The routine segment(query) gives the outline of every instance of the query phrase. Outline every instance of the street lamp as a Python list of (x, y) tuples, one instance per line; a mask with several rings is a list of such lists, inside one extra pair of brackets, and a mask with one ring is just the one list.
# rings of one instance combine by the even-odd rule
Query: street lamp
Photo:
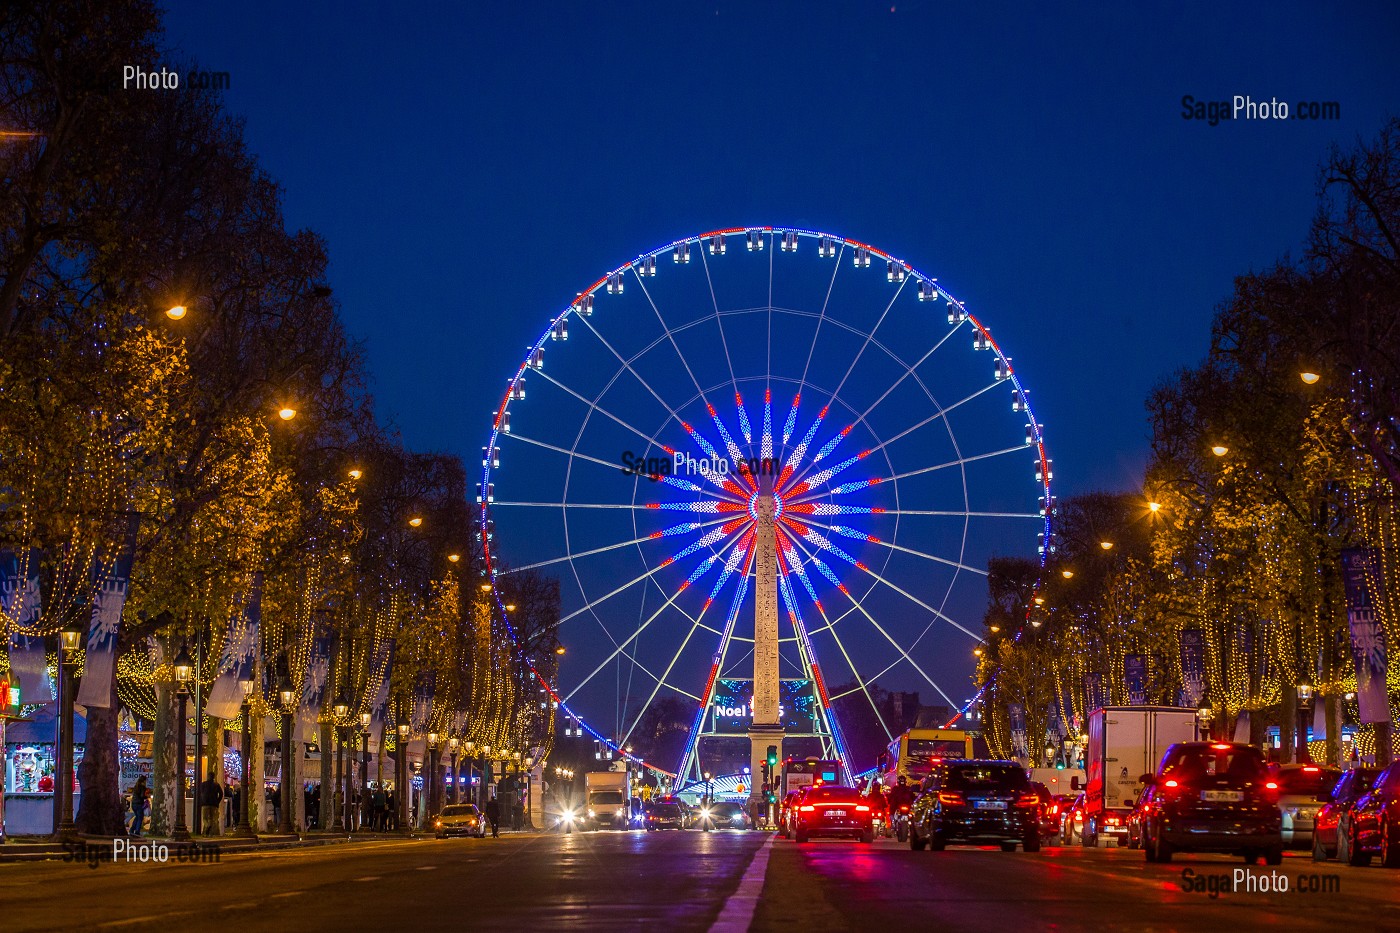
[(170, 320), (180, 320), (187, 315), (187, 309), (184, 305), (176, 304), (169, 308), (165, 313)]
[(458, 753), (460, 741), (456, 736), (451, 736), (448, 741), (451, 759), (451, 772), (452, 776), (450, 797), (453, 804), (460, 803), (460, 774), (458, 768)]
[(342, 690), (337, 696), (333, 706), (336, 744), (335, 779), (335, 798), (333, 804), (334, 816), (331, 828), (333, 832), (341, 832), (345, 831), (344, 816), (344, 801), (348, 795), (345, 783), (345, 772), (344, 768), (346, 731), (345, 720), (349, 711), (349, 703)]
[(409, 805), (410, 790), (409, 783), (409, 772), (407, 756), (407, 747), (410, 728), (409, 723), (400, 721), (397, 726), (396, 764), (397, 804), (399, 811), (397, 816), (400, 831), (410, 832), (409, 817), (410, 810)]
[(1209, 741), (1211, 737), (1213, 718), (1213, 710), (1209, 701), (1203, 697), (1197, 712), (1197, 716), (1201, 731), (1203, 740)]
[(475, 742), (468, 740), (463, 744), (463, 748), (467, 762), (468, 778), (468, 792), (472, 798), (471, 802), (479, 804), (474, 787), (472, 783), (475, 759)]
[(370, 801), (367, 778), (369, 757), (368, 750), (368, 742), (373, 715), (367, 711), (361, 713), (359, 718), (360, 726), (361, 753), (360, 768), (360, 828), (362, 832), (372, 829), (368, 816)]
[(288, 407), (283, 407), (278, 411), (278, 415), (281, 420), (289, 421), (296, 417), (297, 413), (295, 409)]
[(436, 732), (431, 732), (427, 734), (428, 754), (428, 768), (425, 777), (426, 805), (425, 819), (431, 819), (438, 811), (438, 775), (439, 757), (438, 746), (440, 735)]
[(1303, 763), (1312, 761), (1308, 743), (1308, 734), (1311, 709), (1314, 696), (1314, 687), (1305, 677), (1297, 684), (1298, 708), (1297, 740), (1296, 738), (1297, 753), (1296, 758), (1298, 762)]
[(448, 560), (454, 564), (460, 561), (460, 555), (456, 553), (452, 553), (448, 555)]
[(416, 516), (409, 518), (408, 523), (411, 527), (416, 528), (420, 527), (423, 523), (423, 518)]
[(60, 632), (60, 760), (56, 786), (60, 817), (57, 828), (57, 834), (60, 839), (70, 839), (77, 833), (73, 820), (73, 756), (74, 752), (73, 709), (74, 704), (73, 687), (77, 653), (82, 639), (83, 631), (76, 619), (71, 619)]
[(1215, 457), (1222, 457), (1229, 453), (1229, 449), (1226, 445), (1216, 444), (1211, 447), (1211, 451)]
[(1074, 571), (1069, 569), (1065, 569), (1061, 571), (1062, 578), (1067, 579), (1072, 579), (1074, 575)]
[(1308, 385), (1315, 385), (1321, 378), (1319, 374), (1315, 372), (1305, 370), (1299, 374), (1302, 381)]
[(353, 480), (359, 480), (363, 474), (361, 469), (357, 468), (353, 468), (348, 471), (349, 477)]
[(176, 820), (172, 833), (172, 839), (176, 841), (187, 841), (190, 836), (185, 817), (186, 722), (189, 693), (188, 685), (193, 673), (193, 666), (186, 647), (183, 643), (173, 663), (173, 672), (178, 686), (177, 691), (178, 710), (177, 723)]
[(250, 822), (251, 773), (253, 757), (251, 753), (251, 698), (255, 684), (250, 667), (238, 683), (243, 697), (242, 708), (242, 728), (241, 743), (242, 773), (240, 777), (239, 821), (235, 829), (235, 836), (245, 838), (257, 838)]
[(291, 786), (294, 726), (292, 708), (295, 691), (288, 676), (284, 675), (279, 688), (279, 697), (281, 701), (282, 748), (281, 776), (280, 780), (281, 814), (278, 832), (285, 835), (293, 834), (292, 810), (295, 797), (295, 788)]

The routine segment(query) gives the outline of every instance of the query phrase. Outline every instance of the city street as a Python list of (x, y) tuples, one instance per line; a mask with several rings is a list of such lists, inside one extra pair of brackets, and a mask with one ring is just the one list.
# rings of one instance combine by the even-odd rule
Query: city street
[[(1356, 869), (1291, 854), (1280, 869), (1297, 889), (1299, 873), (1336, 876), (1340, 889), (1332, 893), (1222, 893), (1182, 891), (1181, 880), (1187, 868), (1199, 875), (1229, 874), (1241, 863), (1221, 856), (1180, 858), (1170, 866), (1148, 866), (1137, 851), (1054, 847), (1033, 855), (967, 848), (921, 853), (884, 839), (869, 847), (842, 841), (793, 842), (755, 833), (690, 832), (509, 835), (500, 839), (386, 842), (228, 856), (216, 865), (82, 865), (53, 862), (0, 866), (0, 903), (5, 903), (5, 931), (76, 929), (164, 929), (226, 921), (248, 930), (345, 929), (618, 929), (804, 931), (941, 928), (960, 931), (1026, 929), (1162, 930), (1247, 929), (1286, 924), (1293, 930), (1335, 930), (1342, 918), (1364, 918), (1367, 930), (1400, 929), (1400, 907), (1393, 896), (1396, 874), (1379, 868)], [(55, 917), (53, 899), (24, 896), (35, 886), (62, 892), (63, 919)]]

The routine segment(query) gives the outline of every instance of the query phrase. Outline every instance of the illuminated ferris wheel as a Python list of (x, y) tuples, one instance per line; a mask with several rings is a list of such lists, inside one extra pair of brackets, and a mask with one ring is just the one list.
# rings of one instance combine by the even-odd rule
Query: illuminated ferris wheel
[(499, 582), (528, 571), (561, 581), (561, 639), (569, 649), (557, 683), (546, 684), (567, 721), (615, 750), (625, 748), (657, 698), (682, 697), (696, 718), (678, 770), (695, 770), (695, 743), (715, 708), (733, 714), (731, 689), (753, 667), (758, 479), (771, 470), (780, 615), (779, 663), (784, 681), (809, 686), (811, 728), (834, 756), (848, 757), (835, 710), (858, 708), (892, 731), (876, 689), (920, 690), (953, 707), (961, 706), (986, 596), (986, 560), (994, 554), (1043, 553), (1050, 537), (1051, 465), (1024, 386), (987, 327), (935, 279), (869, 244), (814, 231), (763, 227), (728, 229), (680, 240), (638, 257), (592, 283), (552, 320), (516, 370), (493, 420), (479, 492), (488, 571)]

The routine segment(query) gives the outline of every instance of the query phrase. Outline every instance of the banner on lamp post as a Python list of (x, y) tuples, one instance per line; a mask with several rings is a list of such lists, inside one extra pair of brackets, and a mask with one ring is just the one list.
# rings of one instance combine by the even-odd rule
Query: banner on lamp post
[(230, 614), (227, 637), (219, 661), (219, 672), (211, 688), (205, 707), (206, 714), (213, 718), (232, 719), (239, 715), (243, 698), (239, 682), (252, 679), (254, 662), (259, 639), (263, 574), (259, 572), (253, 574), (248, 592)]
[(0, 549), (0, 615), (11, 634), (8, 647), (11, 676), (17, 683), (25, 703), (48, 703), (55, 695), (47, 669), (47, 658), (43, 636), (31, 633), (40, 620), (39, 552), (31, 548), (23, 559), (10, 549)]
[(1386, 682), (1388, 661), (1384, 627), (1374, 605), (1372, 594), (1381, 590), (1379, 558), (1373, 549), (1349, 548), (1342, 551), (1341, 556), (1347, 613), (1353, 658), (1355, 664), (1360, 722), (1365, 723), (1387, 723), (1391, 721)]
[(1204, 632), (1198, 628), (1182, 628), (1179, 637), (1183, 688), (1185, 705), (1189, 707), (1198, 707), (1205, 694), (1205, 669)]
[[(298, 710), (298, 740), (304, 743), (318, 742), (317, 726), (329, 676), (330, 652), (330, 638), (324, 634), (313, 639), (302, 688)], [(323, 626), (316, 626), (323, 630)]]
[(1124, 657), (1124, 679), (1128, 705), (1146, 705), (1147, 699), (1147, 656), (1142, 654), (1129, 654)]

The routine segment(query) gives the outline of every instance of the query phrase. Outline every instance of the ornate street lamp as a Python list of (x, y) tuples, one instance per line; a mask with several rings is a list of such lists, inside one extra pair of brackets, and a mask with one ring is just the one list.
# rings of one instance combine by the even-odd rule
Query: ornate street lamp
[(360, 784), (361, 806), (361, 822), (360, 829), (365, 832), (371, 829), (369, 817), (370, 795), (368, 789), (368, 764), (369, 760), (368, 747), (372, 717), (371, 712), (362, 712), (360, 716), (361, 757)]
[(411, 832), (410, 817), (410, 801), (411, 791), (407, 753), (407, 747), (410, 728), (408, 722), (400, 722), (397, 726), (398, 741), (396, 748), (396, 769), (397, 798), (399, 829), (404, 832)]
[(456, 736), (451, 736), (448, 742), (451, 758), (451, 772), (452, 776), (451, 789), (451, 803), (455, 804), (460, 802), (460, 774), (458, 766), (458, 753), (460, 742)]
[(186, 722), (189, 693), (188, 686), (193, 674), (193, 666), (186, 647), (183, 643), (173, 663), (173, 672), (178, 686), (177, 691), (178, 710), (176, 728), (177, 733), (176, 806), (176, 820), (172, 833), (172, 839), (176, 841), (187, 841), (190, 836), (185, 817)]
[(1198, 723), (1200, 727), (1202, 740), (1209, 741), (1211, 737), (1212, 726), (1213, 722), (1213, 710), (1208, 699), (1203, 697), (1197, 712)]
[(279, 696), (281, 703), (282, 753), (280, 790), (281, 804), (281, 817), (278, 829), (279, 833), (289, 835), (293, 833), (292, 811), (297, 789), (290, 785), (293, 773), (293, 733), (294, 725), (292, 704), (295, 698), (295, 691), (289, 678), (285, 674), (279, 687)]
[(336, 798), (333, 804), (334, 814), (332, 832), (345, 832), (344, 816), (346, 793), (344, 763), (344, 748), (347, 730), (344, 723), (349, 711), (349, 702), (343, 691), (337, 696), (333, 705), (336, 746), (335, 777)]
[(438, 773), (439, 759), (438, 744), (440, 736), (437, 732), (430, 732), (427, 736), (428, 753), (427, 770), (424, 777), (425, 807), (424, 817), (425, 821), (432, 818), (439, 808), (438, 793)]
[(74, 702), (73, 689), (77, 654), (84, 632), (75, 618), (68, 622), (60, 632), (60, 663), (59, 667), (60, 717), (59, 728), (60, 734), (59, 765), (56, 786), (59, 819), (56, 831), (59, 839), (71, 839), (77, 834), (73, 819), (73, 770), (74, 744), (73, 711)]
[(235, 829), (235, 836), (256, 839), (256, 835), (250, 823), (251, 774), (253, 757), (251, 753), (251, 698), (255, 685), (250, 669), (239, 682), (239, 686), (243, 696), (242, 707), (242, 724), (241, 747), (242, 769), (240, 788), (238, 823)]

